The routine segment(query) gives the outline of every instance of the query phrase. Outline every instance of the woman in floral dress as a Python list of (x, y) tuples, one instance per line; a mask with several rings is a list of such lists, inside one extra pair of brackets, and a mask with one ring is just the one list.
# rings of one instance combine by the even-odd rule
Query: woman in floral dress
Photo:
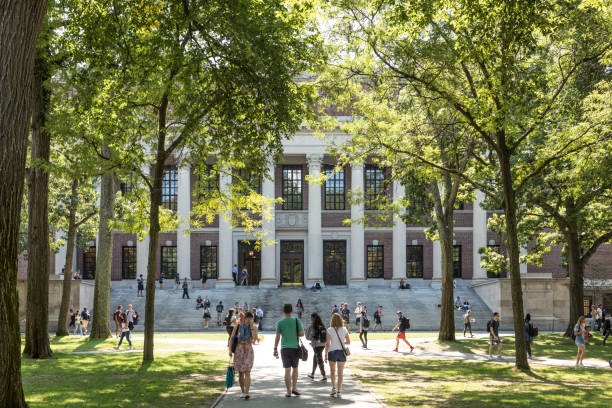
[[(239, 372), (239, 382), (242, 393), (241, 398), (250, 399), (249, 393), (251, 382), (251, 378), (250, 373), (253, 365), (254, 355), (252, 344), (258, 339), (258, 332), (257, 327), (254, 323), (254, 316), (251, 312), (247, 312), (244, 316), (244, 321), (236, 325), (232, 333), (231, 339), (236, 336), (238, 340), (234, 356), (234, 369)], [(230, 355), (232, 354), (230, 347)], [(231, 340), (230, 345), (231, 348)]]

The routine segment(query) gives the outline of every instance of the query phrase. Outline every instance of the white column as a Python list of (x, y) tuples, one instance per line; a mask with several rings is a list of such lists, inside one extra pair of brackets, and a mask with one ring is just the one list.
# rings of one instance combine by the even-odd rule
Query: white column
[[(398, 214), (393, 214), (393, 281), (399, 282), (399, 280), (406, 277), (406, 225)], [(393, 199), (395, 203), (404, 198), (404, 188), (399, 181), (393, 181)]]
[[(232, 244), (233, 234), (231, 220), (231, 212), (230, 210), (219, 213), (219, 234), (218, 238), (219, 246), (218, 250), (219, 264), (219, 277), (216, 284), (216, 288), (234, 288), (234, 283), (232, 277)], [(220, 189), (222, 194), (229, 194), (232, 181), (232, 177), (228, 169), (223, 169), (220, 175)]]
[(476, 200), (473, 205), (473, 279), (486, 279), (487, 275), (486, 270), (480, 266), (481, 256), (478, 249), (487, 247), (487, 211), (481, 207), (485, 197), (483, 192), (476, 190)]
[[(359, 203), (351, 203), (351, 218), (353, 221), (351, 224), (351, 268), (350, 274), (349, 287), (360, 287), (367, 286), (367, 282), (365, 278), (364, 233), (364, 225), (363, 221), (364, 215), (364, 203), (362, 198)], [(363, 165), (355, 165), (351, 167), (351, 187), (352, 193), (358, 197), (363, 196), (364, 190), (364, 170)]]
[(276, 271), (276, 250), (275, 231), (276, 227), (275, 210), (275, 204), (273, 201), (275, 194), (275, 166), (273, 162), (268, 169), (268, 177), (263, 179), (262, 186), (262, 195), (271, 201), (266, 202), (267, 208), (262, 220), (263, 245), (261, 249), (261, 278), (259, 286), (263, 288), (274, 288), (278, 287), (278, 281)]
[[(520, 274), (523, 275), (527, 275), (527, 264), (525, 263), (520, 263)], [(519, 254), (521, 258), (527, 255), (528, 251), (526, 247), (521, 247), (520, 250), (520, 254)]]
[(441, 245), (439, 240), (435, 240), (437, 241), (433, 241), (433, 245), (432, 254), (433, 258), (432, 262), (433, 268), (433, 280), (441, 280), (441, 273), (442, 275), (441, 266)]
[(191, 278), (190, 266), (191, 254), (191, 242), (189, 233), (190, 227), (191, 194), (190, 183), (190, 166), (184, 166), (179, 169), (178, 176), (178, 186), (177, 209), (178, 226), (176, 243), (177, 247), (177, 270), (180, 278)]
[[(60, 247), (55, 257), (55, 274), (57, 275), (61, 274), (62, 270), (65, 265), (65, 260), (67, 249), (67, 242)], [(65, 271), (66, 276), (69, 276), (72, 280), (72, 267), (67, 267)], [(64, 232), (60, 230), (55, 233), (55, 239), (58, 240), (61, 238)]]
[(323, 160), (323, 155), (319, 154), (310, 154), (306, 156), (308, 161), (310, 181), (309, 186), (308, 211), (308, 271), (305, 283), (308, 287), (314, 285), (317, 280), (323, 281), (322, 258), (323, 260), (323, 247), (321, 231), (322, 227), (321, 222), (321, 186), (320, 181), (317, 181), (320, 175), (322, 158)]

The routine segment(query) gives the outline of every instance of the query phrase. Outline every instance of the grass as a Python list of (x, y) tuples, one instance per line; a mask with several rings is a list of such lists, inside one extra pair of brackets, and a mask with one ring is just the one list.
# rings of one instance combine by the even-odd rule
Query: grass
[(432, 359), (416, 359), (408, 357), (370, 357), (365, 354), (352, 355), (349, 368), (365, 385), (383, 399), (387, 406), (394, 407), (417, 406), (440, 407), (557, 407), (580, 406), (581, 408), (610, 406), (612, 402), (612, 389), (601, 384), (612, 384), (612, 372), (607, 370), (577, 369), (562, 367), (535, 367), (528, 373), (515, 370), (512, 364), (489, 363), (458, 360)]
[[(46, 360), (22, 359), (22, 370), (25, 394), (29, 407), (157, 407), (210, 406), (224, 387), (227, 354), (223, 351), (191, 352), (178, 352), (166, 351), (156, 352), (155, 359), (151, 364), (141, 366), (142, 352), (128, 353), (113, 352), (96, 354), (74, 354), (73, 352), (84, 352), (100, 350), (110, 350), (116, 343), (116, 339), (90, 341), (86, 338), (76, 337), (52, 338), (53, 358)], [(135, 343), (141, 350), (142, 344)]]
[[(540, 357), (571, 360), (575, 358), (577, 349), (573, 340), (556, 333), (547, 333), (536, 337), (532, 344), (532, 352), (534, 357)], [(488, 350), (488, 338), (480, 338), (476, 339), (468, 339), (455, 342), (438, 342), (442, 349), (462, 352), (466, 353), (485, 354)], [(612, 357), (612, 344), (601, 345), (602, 336), (599, 333), (587, 341), (587, 352), (584, 358), (591, 359), (599, 359), (607, 361)], [(503, 354), (506, 356), (515, 356), (514, 346), (515, 338), (512, 336), (502, 336), (503, 346)], [(456, 339), (462, 339), (458, 335)], [(496, 352), (497, 346), (493, 351)]]

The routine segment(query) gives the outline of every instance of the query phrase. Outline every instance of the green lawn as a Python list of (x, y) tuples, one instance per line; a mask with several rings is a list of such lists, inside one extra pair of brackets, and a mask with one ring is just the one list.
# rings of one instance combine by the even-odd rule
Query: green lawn
[[(532, 352), (534, 357), (543, 357), (559, 359), (571, 359), (575, 358), (577, 350), (574, 341), (570, 338), (564, 337), (558, 333), (548, 333), (537, 336), (532, 344)], [(488, 338), (470, 339), (463, 340), (457, 335), (458, 342), (439, 342), (440, 346), (444, 349), (458, 351), (468, 353), (485, 354), (488, 349)], [(601, 334), (598, 333), (587, 342), (587, 352), (584, 358), (591, 359), (589, 358), (599, 359), (607, 361), (612, 358), (612, 341), (605, 346), (601, 346)], [(503, 354), (507, 356), (514, 356), (514, 337), (508, 336), (502, 336), (502, 339), (504, 347)]]
[[(53, 338), (51, 345), (54, 352), (53, 358), (46, 360), (21, 359), (25, 394), (30, 407), (158, 407), (209, 406), (224, 388), (224, 379), (227, 356), (225, 352), (180, 352), (164, 351), (156, 352), (155, 361), (148, 366), (141, 366), (142, 352), (125, 353), (115, 352), (96, 354), (73, 354), (73, 352), (85, 352), (97, 350), (111, 350), (116, 343), (115, 338), (102, 341), (89, 341), (85, 338), (77, 337)], [(136, 343), (137, 348), (142, 349), (142, 344)]]
[(561, 407), (603, 407), (612, 405), (612, 388), (605, 386), (612, 383), (612, 370), (579, 369), (562, 367), (534, 367), (532, 372), (526, 373), (515, 370), (512, 364), (505, 364), (456, 360), (411, 358), (410, 356), (370, 357), (366, 354), (351, 355), (350, 369), (361, 381), (368, 388), (380, 396), (389, 407), (427, 406), (432, 407)]

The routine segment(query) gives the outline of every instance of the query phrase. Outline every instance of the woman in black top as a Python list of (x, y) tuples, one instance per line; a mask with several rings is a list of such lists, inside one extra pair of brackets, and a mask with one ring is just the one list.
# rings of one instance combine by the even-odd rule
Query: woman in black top
[(322, 353), (325, 347), (326, 337), (326, 328), (322, 321), (321, 317), (316, 313), (311, 313), (311, 326), (307, 329), (306, 338), (309, 340), (314, 351), (312, 371), (308, 376), (309, 378), (314, 379), (314, 374), (318, 365), (322, 377), (321, 381), (327, 381)]

